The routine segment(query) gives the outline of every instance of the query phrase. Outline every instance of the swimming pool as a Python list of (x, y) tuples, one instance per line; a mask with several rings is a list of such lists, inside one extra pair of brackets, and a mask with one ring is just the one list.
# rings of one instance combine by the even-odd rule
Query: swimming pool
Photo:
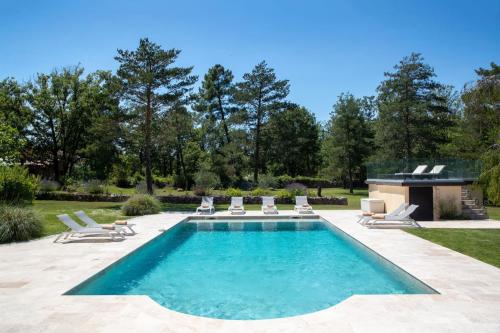
[(188, 314), (223, 319), (262, 319), (286, 317), (313, 312), (330, 307), (356, 294), (429, 294), (435, 291), (370, 250), (327, 222), (320, 219), (300, 220), (215, 220), (185, 220), (113, 265), (68, 292), (71, 295), (147, 295), (166, 308)]

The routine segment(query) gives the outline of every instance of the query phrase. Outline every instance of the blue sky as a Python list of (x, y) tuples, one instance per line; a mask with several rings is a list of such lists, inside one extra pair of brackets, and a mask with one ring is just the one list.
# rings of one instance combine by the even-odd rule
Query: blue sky
[(195, 66), (194, 73), (202, 76), (210, 66), (219, 63), (232, 70), (237, 80), (263, 59), (276, 70), (279, 78), (289, 79), (291, 83), (290, 100), (302, 104), (315, 113), (319, 120), (326, 120), (340, 92), (350, 92), (359, 96), (375, 94), (375, 90), (385, 71), (390, 71), (399, 60), (413, 51), (422, 53), (428, 63), (433, 66), (441, 82), (454, 85), (458, 89), (475, 78), (474, 68), (487, 66), (491, 61), (500, 62), (500, 1), (423, 0), (291, 1), (228, 1), (150, 1), (77, 0), (73, 1), (0, 0), (0, 79), (11, 75), (21, 81), (31, 80), (36, 72), (48, 72), (55, 68), (80, 64), (88, 71), (99, 69), (115, 70), (117, 65), (113, 58), (118, 48), (134, 50), (140, 37), (147, 37), (166, 48), (182, 49), (178, 64)]

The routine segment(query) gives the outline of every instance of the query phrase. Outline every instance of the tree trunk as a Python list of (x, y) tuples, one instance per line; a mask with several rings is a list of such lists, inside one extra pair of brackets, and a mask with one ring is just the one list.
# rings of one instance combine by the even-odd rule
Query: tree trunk
[(350, 160), (349, 162), (348, 169), (349, 185), (349, 190), (350, 194), (353, 194), (353, 185), (352, 168)]
[(151, 128), (152, 118), (151, 95), (151, 91), (148, 87), (147, 93), (146, 91), (147, 97), (146, 113), (145, 130), (145, 151), (146, 177), (147, 191), (149, 194), (153, 194), (152, 178), (151, 163)]
[[(184, 178), (184, 189), (187, 190), (188, 190), (189, 187), (187, 173), (186, 175), (186, 170), (184, 162), (183, 155), (182, 147), (179, 144), (178, 146), (178, 151), (179, 161), (182, 171)], [(178, 137), (178, 141), (180, 140)]]
[(59, 163), (59, 160), (57, 154), (57, 150), (56, 150), (54, 151), (53, 152), (53, 162), (54, 180), (57, 182), (61, 181), (60, 180)]
[(218, 100), (219, 108), (220, 109), (221, 119), (223, 126), (227, 142), (228, 143), (230, 143), (231, 142), (229, 132), (228, 127), (225, 120), (225, 115), (224, 110), (222, 105), (222, 101), (220, 96), (217, 96)]
[(254, 162), (254, 173), (253, 175), (254, 183), (258, 183), (259, 160), (261, 158), (259, 157), (260, 151), (260, 126), (260, 121), (259, 119), (257, 120), (256, 131), (255, 143)]

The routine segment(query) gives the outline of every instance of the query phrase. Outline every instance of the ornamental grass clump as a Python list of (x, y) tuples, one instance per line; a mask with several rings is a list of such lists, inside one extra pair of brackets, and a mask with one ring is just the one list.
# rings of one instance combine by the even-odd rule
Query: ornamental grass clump
[(161, 210), (161, 205), (159, 201), (154, 197), (150, 195), (144, 194), (136, 194), (127, 200), (122, 207), (122, 211), (123, 215), (128, 216), (136, 216), (152, 214), (158, 214)]
[(14, 206), (0, 206), (0, 243), (5, 243), (17, 241), (25, 241), (42, 236), (42, 222), (31, 209)]

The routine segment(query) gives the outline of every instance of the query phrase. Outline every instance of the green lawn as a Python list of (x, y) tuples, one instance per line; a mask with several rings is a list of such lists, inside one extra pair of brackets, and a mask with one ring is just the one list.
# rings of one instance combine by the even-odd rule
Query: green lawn
[(66, 213), (71, 215), (75, 219), (73, 212), (80, 210), (84, 210), (88, 215), (100, 223), (111, 223), (118, 219), (126, 218), (120, 212), (121, 203), (103, 202), (89, 202), (67, 201), (41, 200), (36, 200), (33, 205), (34, 210), (36, 211), (42, 220), (44, 228), (43, 232), (43, 236), (54, 234), (67, 230), (67, 228), (57, 219), (57, 215)]
[[(58, 233), (66, 230), (66, 227), (58, 220), (56, 216), (64, 213), (69, 214), (76, 219), (72, 212), (83, 210), (99, 223), (111, 223), (116, 220), (125, 218), (120, 212), (121, 203), (107, 202), (88, 202), (68, 201), (36, 200), (33, 205), (34, 210), (38, 213), (43, 222), (44, 228), (43, 235), (49, 235)], [(331, 188), (327, 189), (323, 189), (323, 196), (339, 196), (347, 197), (348, 201), (348, 206), (336, 205), (312, 205), (315, 210), (332, 210), (359, 209), (360, 205), (360, 197), (367, 197), (367, 190), (355, 190), (354, 194), (350, 195), (347, 190), (336, 188)], [(169, 204), (167, 203), (162, 205), (164, 211), (193, 211), (200, 205), (196, 204)], [(277, 204), (279, 210), (293, 210), (293, 204)], [(245, 210), (260, 210), (260, 205), (255, 204), (253, 205), (245, 205)], [(228, 204), (219, 204), (214, 207), (219, 211), (227, 210)]]
[(499, 220), (500, 222), (500, 207), (489, 206), (485, 208), (487, 208), (487, 212), (490, 219)]
[(500, 268), (500, 229), (405, 229), (405, 231), (412, 234), (449, 248)]

